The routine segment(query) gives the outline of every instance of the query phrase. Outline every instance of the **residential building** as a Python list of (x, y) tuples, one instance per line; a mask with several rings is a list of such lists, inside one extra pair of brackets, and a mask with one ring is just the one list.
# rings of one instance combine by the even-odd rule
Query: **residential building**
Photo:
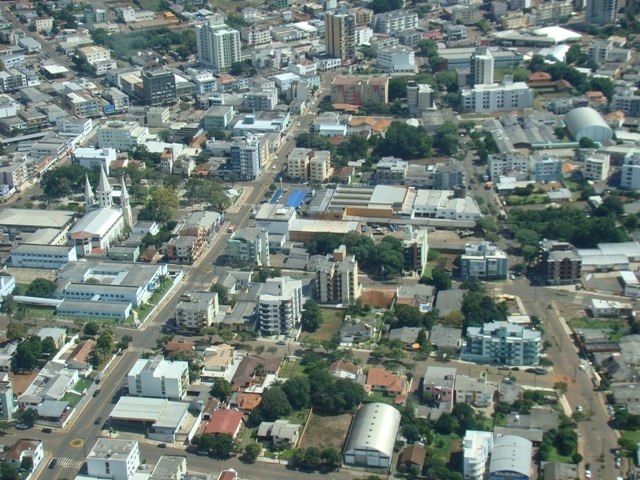
[(37, 439), (26, 439), (22, 438), (15, 441), (3, 455), (3, 460), (20, 470), (29, 463), (28, 473), (25, 478), (30, 480), (45, 457), (43, 442)]
[(86, 458), (87, 468), (87, 472), (89, 476), (101, 478), (108, 478), (114, 480), (130, 480), (134, 475), (140, 465), (140, 453), (138, 441), (106, 438), (98, 438)]
[(541, 243), (542, 257), (542, 270), (547, 284), (554, 285), (558, 285), (575, 284), (581, 280), (582, 272), (582, 259), (575, 247), (569, 243), (548, 240)]
[(331, 164), (330, 155), (330, 151), (320, 150), (310, 152), (309, 169), (309, 180), (321, 183), (327, 182), (331, 177), (334, 170)]
[(271, 442), (273, 448), (278, 450), (281, 449), (289, 449), (296, 448), (302, 428), (302, 425), (290, 423), (289, 420), (281, 419), (274, 422), (263, 422), (259, 425), (256, 436), (259, 440), (265, 440)]
[(502, 176), (506, 175), (513, 176), (515, 175), (517, 179), (524, 179), (528, 178), (530, 165), (530, 160), (528, 156), (516, 153), (505, 153), (503, 154), (493, 154), (489, 155), (488, 173), (491, 180), (496, 181)]
[(494, 81), (494, 58), (489, 49), (485, 47), (480, 47), (472, 54), (471, 61), (470, 83), (472, 86), (481, 85), (493, 85)]
[(219, 73), (227, 72), (235, 62), (241, 61), (241, 43), (240, 34), (237, 30), (230, 28), (216, 17), (207, 23), (196, 26), (197, 55), (199, 63), (212, 67)]
[(593, 152), (586, 156), (584, 163), (583, 177), (587, 180), (591, 180), (597, 182), (603, 182), (609, 177), (610, 159), (610, 155), (606, 153)]
[(5, 274), (0, 276), (0, 300), (8, 296), (12, 295), (16, 287), (15, 277)]
[(589, 43), (587, 52), (588, 58), (597, 64), (603, 64), (607, 62), (610, 53), (613, 47), (613, 43), (609, 40), (595, 39)]
[(245, 27), (242, 27), (240, 31), (241, 39), (245, 41), (248, 46), (252, 47), (271, 44), (272, 40), (270, 30), (268, 26), (257, 24)]
[(462, 359), (484, 363), (496, 363), (504, 365), (537, 365), (541, 351), (541, 332), (526, 328), (519, 325), (496, 321), (497, 322), (486, 323), (480, 327), (469, 327), (467, 330), (466, 345), (461, 355)]
[(572, 1), (568, 0), (564, 0), (560, 1), (553, 1), (541, 3), (536, 5), (527, 16), (529, 25), (535, 26), (548, 25), (546, 24), (556, 25), (560, 19), (568, 18), (572, 14), (574, 5)]
[(169, 69), (158, 69), (156, 70), (144, 70), (141, 75), (142, 81), (142, 100), (146, 105), (157, 106), (172, 104), (177, 100), (175, 75)]
[(42, 17), (37, 17), (33, 20), (33, 24), (36, 32), (42, 32), (47, 34), (51, 32), (53, 28), (53, 18), (48, 16), (40, 16)]
[(615, 22), (618, 10), (618, 0), (586, 0), (586, 10), (585, 19), (588, 24), (597, 25), (595, 26), (603, 25)]
[(214, 292), (194, 292), (189, 295), (189, 300), (181, 300), (176, 307), (176, 324), (179, 330), (198, 333), (204, 328), (211, 326), (215, 317), (217, 316), (219, 311), (218, 298), (218, 294)]
[(241, 430), (243, 423), (243, 414), (241, 411), (233, 409), (219, 409), (214, 411), (209, 421), (204, 427), (203, 434), (215, 435), (224, 434), (229, 435), (235, 439)]
[(375, 180), (377, 184), (403, 184), (405, 179), (409, 162), (395, 157), (382, 157), (375, 166)]
[(454, 402), (454, 394), (457, 369), (450, 367), (440, 367), (428, 366), (425, 372), (423, 380), (423, 395), (428, 395), (435, 403), (436, 401), (445, 412), (450, 412)]
[(347, 60), (355, 55), (355, 22), (352, 16), (345, 14), (338, 14), (331, 12), (325, 12), (324, 16), (325, 38), (325, 45), (327, 54), (343, 61)]
[(223, 219), (222, 215), (216, 212), (208, 211), (196, 211), (189, 214), (174, 231), (177, 231), (177, 236), (172, 238), (166, 245), (166, 253), (169, 260), (181, 263), (193, 263), (204, 252), (206, 247), (214, 236), (216, 229), (221, 223)]
[(458, 164), (451, 161), (446, 161), (448, 162), (436, 164), (434, 171), (433, 182), (433, 188), (441, 190), (452, 190), (455, 188), (465, 184), (465, 172)]
[(383, 368), (378, 368), (372, 367), (368, 370), (365, 384), (367, 389), (371, 392), (380, 392), (384, 395), (398, 398), (404, 395), (408, 390), (410, 386), (405, 375), (397, 374), (387, 371)]
[(620, 186), (624, 189), (635, 190), (640, 189), (640, 150), (634, 149), (628, 152), (625, 156), (621, 170)]
[(278, 103), (278, 91), (275, 89), (260, 89), (250, 90), (244, 97), (244, 107), (249, 110), (254, 111), (273, 111)]
[(182, 400), (186, 395), (189, 384), (189, 373), (188, 362), (184, 361), (167, 361), (160, 355), (145, 359), (138, 359), (127, 375), (128, 390), (130, 396), (137, 396), (178, 400)]
[(309, 159), (314, 152), (310, 149), (304, 148), (294, 148), (287, 157), (287, 176), (292, 179), (297, 179), (305, 181), (309, 179)]
[(14, 394), (11, 381), (5, 382), (0, 382), (0, 420), (9, 421), (13, 419), (13, 415), (17, 408), (17, 404), (14, 399)]
[(389, 77), (369, 77), (347, 76), (337, 76), (332, 80), (331, 87), (331, 99), (332, 103), (353, 105), (360, 106), (371, 103), (376, 104), (388, 104), (388, 93)]
[(126, 151), (135, 146), (144, 143), (149, 136), (149, 131), (147, 127), (142, 127), (136, 122), (128, 122), (112, 121), (100, 126), (97, 132), (97, 140), (99, 148), (110, 147), (120, 151)]
[(432, 87), (428, 84), (418, 84), (414, 82), (407, 82), (407, 102), (410, 115), (420, 115), (425, 111), (434, 109), (434, 96)]
[(489, 85), (481, 84), (477, 85), (472, 88), (463, 88), (461, 92), (461, 103), (465, 112), (472, 112), (479, 113), (488, 112), (521, 110), (532, 107), (533, 103), (533, 92), (525, 82), (514, 82), (512, 76), (505, 75), (501, 84), (495, 84)]
[(533, 175), (532, 177), (535, 181), (544, 183), (549, 182), (556, 182), (562, 180), (563, 176), (562, 167), (563, 163), (561, 159), (554, 155), (542, 154), (538, 154), (531, 157), (531, 162), (533, 165)]
[[(462, 329), (436, 324), (431, 330), (429, 337), (429, 341), (433, 349), (440, 355), (446, 354), (446, 355), (450, 356), (458, 351), (462, 342)], [(445, 295), (442, 293), (448, 291), (440, 291), (438, 298)], [(450, 290), (447, 292), (457, 292), (454, 290)]]
[(419, 28), (419, 21), (417, 12), (410, 10), (400, 9), (377, 14), (374, 16), (373, 25), (375, 32), (390, 35), (405, 31)]
[(256, 228), (264, 229), (268, 232), (270, 236), (284, 236), (285, 240), (289, 240), (289, 231), (297, 218), (296, 207), (287, 207), (280, 205), (267, 203), (260, 206), (255, 217)]
[(303, 301), (302, 300), (302, 284), (300, 280), (295, 280), (289, 277), (268, 278), (261, 291), (258, 304), (259, 328), (263, 335), (285, 335), (298, 327), (301, 318)]
[(76, 249), (72, 246), (47, 245), (29, 244), (19, 244), (11, 250), (11, 266), (16, 267), (37, 268), (57, 270), (68, 263), (77, 261)]
[(354, 255), (347, 255), (346, 249), (346, 245), (342, 245), (334, 251), (332, 255), (328, 255), (319, 261), (316, 267), (316, 297), (320, 303), (325, 303), (348, 304), (358, 299), (361, 293), (361, 287), (358, 276), (358, 263)]
[(102, 109), (102, 105), (99, 98), (93, 96), (87, 91), (83, 90), (79, 90), (74, 92), (70, 92), (62, 96), (61, 100), (64, 106), (74, 115), (81, 118), (101, 116), (103, 112)]
[(403, 241), (404, 265), (404, 269), (407, 271), (413, 271), (422, 274), (427, 264), (428, 250), (428, 229), (412, 229), (411, 233)]
[(269, 234), (266, 229), (254, 227), (245, 227), (234, 232), (227, 242), (227, 253), (232, 264), (248, 266), (252, 267), (257, 266), (270, 266), (269, 243)]
[(638, 89), (626, 89), (621, 92), (613, 94), (610, 108), (613, 110), (620, 110), (626, 115), (632, 117), (640, 117), (640, 96), (634, 94)]
[(493, 432), (467, 430), (463, 440), (463, 468), (464, 480), (485, 480), (488, 467), (488, 462), (493, 446)]
[(465, 248), (465, 252), (461, 257), (460, 261), (461, 277), (466, 280), (485, 280), (506, 279), (508, 272), (508, 258), (506, 253), (490, 242), (484, 242), (480, 244), (467, 244)]
[(456, 378), (455, 392), (455, 403), (465, 403), (480, 408), (484, 408), (491, 407), (494, 402), (494, 398), (498, 389), (498, 384), (488, 382), (484, 375), (477, 378), (459, 374)]
[[(170, 107), (162, 106), (158, 107), (149, 107), (147, 111), (146, 117), (147, 125), (154, 128), (161, 128), (166, 126), (170, 122), (171, 116), (171, 111)], [(202, 120), (206, 122), (206, 113), (204, 118)]]
[(221, 130), (226, 129), (232, 121), (235, 113), (233, 105), (214, 105), (208, 110), (202, 118), (203, 124), (204, 131)]
[(238, 174), (241, 180), (253, 180), (258, 177), (263, 163), (262, 161), (265, 151), (266, 145), (254, 137), (249, 137), (245, 142), (235, 142), (231, 147), (231, 166), (233, 171)]

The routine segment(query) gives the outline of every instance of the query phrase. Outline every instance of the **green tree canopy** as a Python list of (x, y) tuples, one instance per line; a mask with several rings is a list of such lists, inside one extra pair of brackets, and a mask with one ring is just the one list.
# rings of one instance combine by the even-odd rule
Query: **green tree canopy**
[(277, 386), (273, 386), (263, 393), (261, 406), (260, 407), (260, 411), (264, 419), (268, 421), (274, 421), (287, 415), (291, 412), (292, 407), (282, 387)]
[(322, 313), (319, 308), (317, 303), (312, 299), (305, 300), (303, 311), (301, 317), (301, 325), (303, 330), (307, 332), (314, 332), (319, 328), (323, 321)]
[(157, 187), (152, 189), (144, 207), (139, 213), (138, 218), (148, 220), (152, 220), (160, 222), (165, 222), (173, 218), (179, 205), (179, 201), (175, 191), (164, 187)]
[(36, 278), (30, 283), (26, 293), (27, 296), (46, 298), (52, 298), (54, 293), (56, 289), (56, 284), (52, 281), (47, 279), (41, 278)]
[(384, 138), (380, 138), (374, 152), (380, 156), (395, 156), (407, 160), (423, 158), (429, 155), (431, 150), (431, 139), (428, 135), (422, 128), (409, 125), (405, 122), (393, 121), (387, 131)]
[(233, 392), (231, 384), (226, 380), (221, 378), (217, 378), (214, 382), (212, 387), (210, 391), (211, 396), (218, 399), (222, 402), (226, 402), (231, 396)]

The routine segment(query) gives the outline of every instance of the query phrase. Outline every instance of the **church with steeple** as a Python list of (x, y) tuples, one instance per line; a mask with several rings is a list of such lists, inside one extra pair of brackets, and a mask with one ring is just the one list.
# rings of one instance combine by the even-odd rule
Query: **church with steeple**
[(75, 247), (78, 257), (94, 254), (106, 253), (123, 235), (126, 228), (130, 230), (133, 224), (129, 195), (123, 177), (120, 182), (120, 205), (116, 206), (113, 202), (114, 191), (109, 182), (103, 167), (101, 166), (98, 186), (94, 194), (89, 178), (85, 176), (85, 197), (86, 213), (74, 226), (69, 232), (69, 241)]

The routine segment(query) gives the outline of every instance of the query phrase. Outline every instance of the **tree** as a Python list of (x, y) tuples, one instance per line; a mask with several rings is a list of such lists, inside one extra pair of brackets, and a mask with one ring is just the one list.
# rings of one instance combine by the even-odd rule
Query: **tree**
[(245, 446), (245, 457), (249, 463), (255, 463), (262, 450), (262, 448), (260, 444), (256, 442), (251, 442)]
[(373, 0), (370, 5), (374, 12), (375, 13), (381, 13), (389, 11), (401, 9), (403, 5), (401, 0)]
[(132, 343), (133, 339), (131, 336), (127, 335), (123, 335), (117, 344), (117, 348), (124, 350), (126, 350), (129, 346)]
[(407, 79), (400, 77), (392, 77), (389, 82), (389, 89), (388, 93), (389, 101), (391, 102), (397, 99), (401, 99), (406, 97)]
[(580, 138), (579, 143), (580, 148), (591, 149), (597, 148), (597, 145), (591, 138), (587, 137), (584, 137)]
[(73, 193), (80, 193), (84, 191), (85, 176), (90, 175), (90, 181), (95, 181), (98, 175), (94, 172), (91, 172), (79, 165), (70, 164), (61, 166), (48, 170), (43, 174), (40, 182), (43, 190), (44, 195), (50, 198), (58, 198), (67, 196)]
[(3, 480), (21, 480), (22, 477), (18, 469), (13, 465), (7, 462), (2, 461), (4, 462), (0, 462), (0, 478)]
[(112, 334), (109, 330), (105, 330), (101, 332), (96, 341), (96, 350), (101, 356), (105, 357), (113, 351), (114, 343)]
[(291, 412), (292, 408), (282, 387), (277, 386), (273, 386), (263, 393), (260, 409), (263, 418), (268, 421), (274, 421), (289, 414)]
[(214, 457), (223, 459), (228, 458), (233, 451), (235, 446), (234, 441), (232, 436), (227, 434), (218, 434), (214, 435), (204, 435), (204, 437), (212, 437), (207, 442), (209, 450)]
[(37, 410), (33, 408), (28, 408), (18, 412), (16, 416), (17, 416), (18, 421), (32, 428), (36, 421), (39, 417)]
[(305, 300), (303, 311), (301, 317), (301, 325), (303, 330), (307, 332), (314, 332), (319, 328), (323, 321), (322, 313), (319, 308), (317, 303), (312, 299)]
[(42, 353), (47, 355), (52, 356), (57, 352), (57, 348), (55, 342), (52, 337), (47, 337), (41, 341), (41, 345)]
[(179, 204), (179, 200), (175, 191), (164, 187), (157, 187), (152, 189), (144, 207), (139, 213), (138, 218), (148, 220), (152, 220), (160, 222), (165, 222), (169, 220), (174, 216)]
[(333, 470), (339, 466), (341, 462), (341, 455), (333, 448), (325, 448), (321, 453), (321, 458), (329, 470)]
[(16, 322), (12, 322), (7, 325), (6, 331), (6, 335), (8, 340), (14, 340), (24, 338), (28, 335), (28, 328), (24, 324)]
[(99, 325), (95, 322), (91, 321), (89, 322), (88, 322), (84, 325), (83, 330), (84, 334), (88, 336), (94, 336), (98, 334), (99, 332)]
[(384, 138), (379, 140), (374, 152), (380, 156), (395, 156), (405, 160), (424, 158), (430, 154), (431, 148), (431, 139), (422, 128), (411, 126), (404, 122), (393, 121), (387, 131)]
[(14, 359), (15, 368), (19, 371), (32, 371), (38, 365), (38, 361), (42, 354), (42, 343), (40, 338), (36, 336), (32, 336), (22, 341), (17, 347)]
[(290, 379), (281, 386), (292, 408), (296, 410), (307, 408), (311, 405), (310, 388), (309, 380), (305, 377), (297, 376)]
[(424, 316), (417, 307), (401, 304), (397, 304), (394, 308), (393, 312), (396, 319), (395, 327), (415, 327), (422, 326)]
[(210, 391), (211, 396), (218, 399), (222, 402), (226, 402), (230, 398), (232, 393), (233, 393), (231, 384), (226, 380), (221, 378), (217, 378), (214, 382), (212, 387)]
[(436, 291), (447, 290), (451, 288), (452, 283), (449, 274), (440, 267), (433, 268), (431, 279), (431, 284), (435, 287)]
[(218, 294), (218, 303), (221, 305), (227, 305), (229, 302), (229, 297), (228, 290), (225, 286), (220, 283), (216, 283), (210, 287), (210, 291)]
[(458, 150), (460, 141), (457, 126), (451, 122), (445, 122), (437, 127), (432, 138), (433, 146), (438, 152), (438, 154), (446, 156), (454, 155)]
[(313, 236), (312, 240), (308, 241), (306, 245), (307, 250), (310, 255), (325, 255), (332, 252), (341, 245), (343, 238), (339, 235), (332, 233), (320, 233)]
[(30, 284), (26, 292), (27, 297), (28, 296), (46, 298), (52, 298), (53, 294), (56, 290), (56, 286), (55, 282), (42, 278), (35, 278)]

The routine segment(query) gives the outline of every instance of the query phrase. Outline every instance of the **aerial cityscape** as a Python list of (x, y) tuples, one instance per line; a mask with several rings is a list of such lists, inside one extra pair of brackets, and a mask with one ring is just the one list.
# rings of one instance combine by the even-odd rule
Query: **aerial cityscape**
[(640, 3), (636, 0), (317, 0), (211, 0), (13, 0), (0, 5), (0, 480), (383, 480), (640, 480)]

